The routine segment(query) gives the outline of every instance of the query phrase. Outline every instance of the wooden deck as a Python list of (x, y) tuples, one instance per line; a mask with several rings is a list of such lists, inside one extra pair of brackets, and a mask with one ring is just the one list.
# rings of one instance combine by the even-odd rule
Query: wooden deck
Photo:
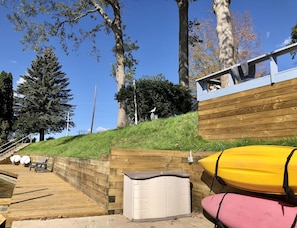
[(34, 170), (31, 171), (26, 167), (9, 164), (10, 165), (0, 165), (0, 173), (4, 173), (8, 174), (17, 175), (17, 178), (12, 198), (7, 212), (2, 214), (7, 218), (6, 223), (6, 227), (10, 227), (13, 221), (19, 220), (32, 219), (60, 218), (73, 217), (96, 216), (107, 214), (106, 210), (84, 194), (76, 189), (53, 173), (52, 172), (42, 173), (35, 173)]

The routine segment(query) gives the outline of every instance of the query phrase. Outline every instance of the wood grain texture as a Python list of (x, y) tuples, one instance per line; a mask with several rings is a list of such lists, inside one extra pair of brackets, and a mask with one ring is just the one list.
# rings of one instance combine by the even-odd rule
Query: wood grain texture
[(257, 139), (277, 139), (291, 137), (295, 137), (297, 133), (297, 79), (290, 80), (275, 84), (241, 92), (217, 98), (199, 102), (198, 107), (198, 131), (200, 136), (207, 140), (233, 140), (246, 138)]
[(14, 173), (18, 175), (12, 198), (6, 215), (7, 217), (6, 227), (10, 227), (12, 222), (16, 220), (33, 219), (39, 219), (65, 217), (77, 217), (103, 215), (106, 214), (106, 210), (100, 206), (93, 200), (64, 181), (52, 172), (41, 173), (37, 173), (33, 171), (29, 171), (28, 167), (12, 165), (1, 165), (0, 170), (6, 172)]

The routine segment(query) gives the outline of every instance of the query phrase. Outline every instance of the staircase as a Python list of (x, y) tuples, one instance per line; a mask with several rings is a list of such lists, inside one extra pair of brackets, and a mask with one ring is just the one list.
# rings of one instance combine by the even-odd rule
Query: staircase
[(16, 152), (31, 144), (31, 140), (29, 143), (23, 143), (24, 140), (30, 138), (30, 135), (29, 135), (17, 140), (8, 143), (11, 145), (7, 146), (7, 144), (5, 144), (0, 146), (0, 163), (6, 159), (11, 156)]

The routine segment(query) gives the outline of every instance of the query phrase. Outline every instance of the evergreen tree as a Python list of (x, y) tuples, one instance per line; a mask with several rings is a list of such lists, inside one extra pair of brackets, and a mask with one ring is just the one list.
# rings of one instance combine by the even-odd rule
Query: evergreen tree
[[(112, 67), (112, 75), (115, 76), (118, 92), (132, 73), (134, 73), (136, 61), (132, 55), (133, 51), (138, 49), (136, 42), (132, 42), (125, 32), (125, 26), (122, 22), (122, 12), (123, 1), (117, 0), (79, 0), (67, 1), (45, 0), (23, 1), (9, 0), (11, 1), (1, 0), (0, 5), (8, 8), (11, 13), (7, 16), (12, 23), (16, 31), (22, 31), (23, 35), (22, 43), (25, 49), (31, 49), (37, 51), (41, 51), (45, 45), (51, 45), (53, 41), (59, 40), (63, 50), (67, 53), (77, 50), (84, 41), (91, 45), (91, 52), (99, 61), (100, 55), (97, 43), (100, 38), (98, 40), (99, 35), (104, 32), (108, 35), (112, 33), (115, 41), (113, 50), (116, 60)], [(118, 103), (118, 112), (117, 127), (123, 127), (127, 125), (127, 118), (124, 106), (124, 103)]]
[[(66, 128), (67, 121), (66, 117), (68, 112), (73, 115), (74, 106), (68, 103), (73, 98), (69, 88), (67, 88), (69, 84), (69, 79), (65, 77), (66, 73), (62, 72), (57, 58), (51, 49), (47, 49), (42, 56), (37, 56), (36, 60), (32, 61), (31, 68), (26, 69), (28, 74), (22, 76), (24, 82), (19, 85), (16, 92), (17, 94), (15, 98), (15, 114), (17, 118), (16, 129), (23, 134), (36, 133), (40, 133), (40, 141), (44, 141), (44, 135), (48, 133), (57, 133)], [(73, 127), (74, 123), (70, 121), (69, 126)]]
[(8, 139), (9, 134), (11, 133), (13, 121), (13, 98), (12, 75), (13, 74), (2, 71), (0, 74), (0, 144), (5, 143)]

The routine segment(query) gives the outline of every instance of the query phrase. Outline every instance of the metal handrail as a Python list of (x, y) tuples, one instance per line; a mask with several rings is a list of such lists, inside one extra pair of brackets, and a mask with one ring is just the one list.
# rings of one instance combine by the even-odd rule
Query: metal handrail
[[(230, 87), (225, 88), (223, 89), (228, 90), (235, 90), (231, 88), (229, 88), (236, 84), (235, 83), (237, 78), (235, 80), (235, 76), (232, 72), (232, 69), (241, 67), (241, 63), (239, 63), (232, 66), (210, 74), (206, 76), (200, 78), (196, 80), (197, 92), (197, 100), (203, 100), (211, 96), (206, 95), (207, 92), (208, 94), (208, 84), (219, 84), (220, 86), (220, 80), (217, 80), (220, 76), (228, 74), (230, 79)], [(295, 44), (292, 44), (267, 54), (265, 54), (249, 60), (245, 63), (250, 67), (254, 67), (257, 64), (265, 61), (270, 60), (270, 73), (267, 78), (269, 82), (269, 84), (274, 84), (276, 81), (275, 77), (279, 72), (277, 61), (277, 57), (289, 53), (293, 53), (291, 52), (297, 51), (297, 43), (293, 43)]]
[[(290, 53), (297, 50), (297, 43), (293, 43), (295, 44), (292, 44), (277, 50), (267, 54), (265, 54), (249, 60), (246, 62), (250, 65), (254, 65), (258, 63), (263, 62), (267, 60), (275, 59), (277, 57), (285, 54)], [(235, 64), (235, 65), (210, 74), (206, 76), (200, 78), (196, 80), (196, 82), (207, 81), (212, 80), (210, 79), (215, 79), (223, 75), (230, 73), (230, 72), (233, 67), (237, 67), (241, 65), (239, 64)]]
[[(32, 143), (31, 134), (30, 134), (26, 136), (25, 136), (22, 138), (18, 140), (13, 142), (14, 143), (9, 142), (4, 144), (0, 146), (1, 150), (0, 148), (0, 154), (4, 154), (7, 151), (13, 148), (14, 148), (21, 142), (28, 138), (30, 139), (30, 143)], [(10, 146), (3, 148), (4, 146), (8, 145)], [(11, 145), (8, 144), (12, 143), (11, 144)]]

